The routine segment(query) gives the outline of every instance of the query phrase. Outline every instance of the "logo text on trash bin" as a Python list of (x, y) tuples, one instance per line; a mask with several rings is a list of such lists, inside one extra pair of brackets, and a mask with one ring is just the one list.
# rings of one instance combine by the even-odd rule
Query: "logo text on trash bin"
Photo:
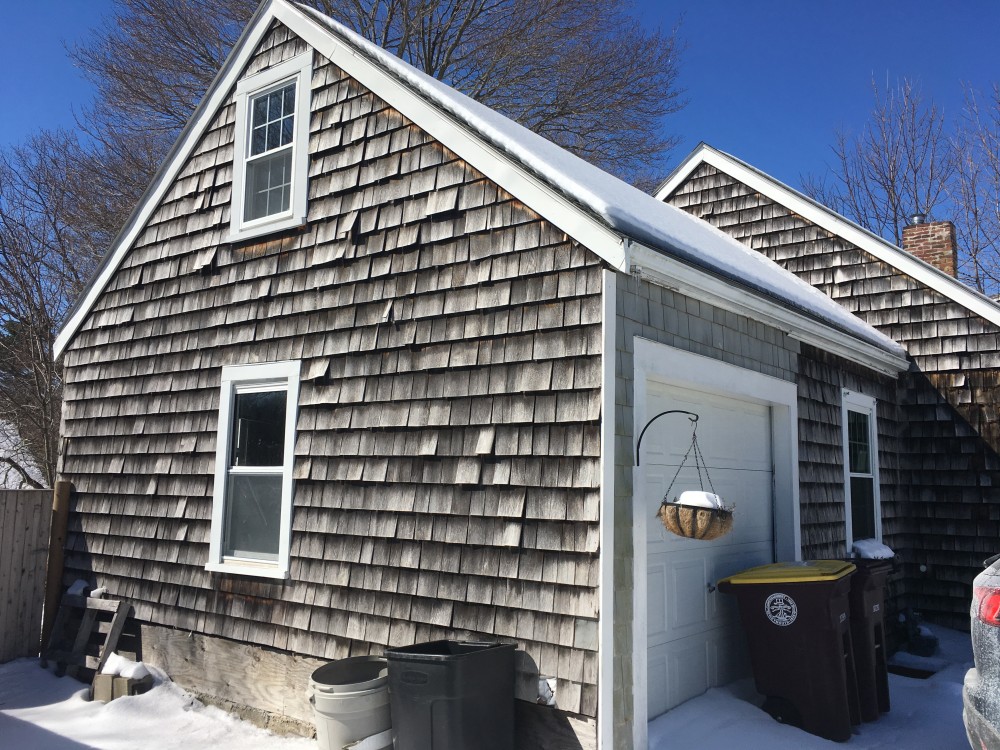
[(797, 616), (797, 606), (794, 600), (789, 596), (783, 593), (777, 592), (768, 597), (765, 603), (765, 613), (769, 620), (776, 625), (781, 626), (789, 626), (794, 622)]

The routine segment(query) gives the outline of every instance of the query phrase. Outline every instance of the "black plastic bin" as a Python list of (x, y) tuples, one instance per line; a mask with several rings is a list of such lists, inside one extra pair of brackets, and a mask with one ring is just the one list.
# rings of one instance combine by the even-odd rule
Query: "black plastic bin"
[(881, 714), (890, 710), (885, 627), (885, 586), (887, 578), (893, 567), (892, 560), (866, 559), (851, 559), (857, 570), (851, 580), (850, 598), (851, 618), (851, 631), (854, 654), (861, 719), (866, 722), (877, 720)]
[(388, 661), (390, 704), (394, 750), (512, 750), (514, 743), (514, 644), (469, 642), (441, 640), (388, 650), (385, 654)]
[(860, 722), (851, 639), (848, 595), (855, 566), (847, 561), (821, 561), (778, 563), (749, 569), (718, 582), (719, 591), (736, 595), (748, 643), (757, 691), (765, 697), (764, 709), (778, 720), (832, 741), (847, 741), (852, 735), (852, 725)]

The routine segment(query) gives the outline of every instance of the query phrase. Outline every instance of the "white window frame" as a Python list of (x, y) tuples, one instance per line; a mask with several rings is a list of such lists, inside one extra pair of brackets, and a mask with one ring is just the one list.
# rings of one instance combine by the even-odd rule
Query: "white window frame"
[(868, 474), (852, 473), (850, 469), (848, 412), (854, 412), (868, 415), (871, 476), (873, 483), (873, 505), (875, 537), (878, 541), (882, 541), (882, 530), (879, 464), (877, 402), (875, 398), (845, 388), (842, 394), (842, 432), (845, 502), (845, 536), (847, 553), (851, 554), (854, 541), (853, 532), (851, 485), (851, 476), (868, 477)]
[[(301, 365), (298, 360), (271, 363), (224, 366), (222, 370), (218, 427), (209, 559), (205, 569), (214, 572), (282, 579), (288, 578), (293, 494), (293, 469), (299, 383)], [(278, 555), (276, 560), (259, 560), (248, 558), (236, 558), (223, 555), (223, 539), (226, 516), (226, 492), (232, 432), (232, 412), (234, 397), (240, 389), (264, 390), (269, 385), (275, 390), (287, 390), (283, 463), (281, 469), (281, 505)]]
[[(236, 115), (229, 241), (237, 241), (303, 225), (307, 216), (309, 126), (311, 98), (312, 58), (311, 52), (297, 56), (238, 82), (236, 88)], [(246, 190), (247, 162), (250, 146), (250, 103), (257, 96), (286, 85), (292, 81), (296, 81), (295, 115), (292, 144), (293, 149), (289, 207), (286, 211), (248, 221), (244, 220)]]

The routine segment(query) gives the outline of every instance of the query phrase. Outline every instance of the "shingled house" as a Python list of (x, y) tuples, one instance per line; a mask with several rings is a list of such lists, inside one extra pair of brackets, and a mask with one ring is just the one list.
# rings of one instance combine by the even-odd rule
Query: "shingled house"
[(913, 366), (900, 380), (899, 478), (906, 498), (897, 527), (896, 547), (902, 561), (903, 583), (900, 604), (908, 604), (947, 624), (967, 629), (972, 578), (981, 570), (981, 560), (996, 553), (1000, 525), (1000, 305), (956, 280), (957, 254), (954, 226), (949, 222), (917, 222), (904, 229), (902, 250), (738, 159), (702, 143), (684, 161), (656, 192), (658, 197), (714, 225), (789, 270), (904, 347)]
[[(622, 183), (406, 65), (320, 14), (279, 0), (262, 4), (57, 339), (65, 370), (63, 476), (75, 485), (66, 578), (84, 577), (134, 604), (145, 656), (183, 684), (222, 703), (308, 723), (305, 678), (321, 661), (439, 638), (499, 638), (516, 643), (542, 676), (555, 678), (557, 711), (519, 701), (520, 747), (552, 746), (557, 732), (583, 747), (645, 748), (647, 719), (745, 671), (732, 603), (712, 591), (717, 578), (759, 562), (839, 554), (861, 532), (902, 543), (897, 379), (908, 365), (901, 347), (801, 280), (711, 226)], [(654, 515), (693, 436), (686, 416), (665, 416), (647, 432), (637, 468), (635, 437), (660, 411), (693, 411), (716, 491), (737, 505), (734, 532), (710, 543), (670, 536)], [(682, 473), (673, 491), (698, 487), (695, 477)], [(854, 492), (853, 511), (844, 503), (845, 482)]]

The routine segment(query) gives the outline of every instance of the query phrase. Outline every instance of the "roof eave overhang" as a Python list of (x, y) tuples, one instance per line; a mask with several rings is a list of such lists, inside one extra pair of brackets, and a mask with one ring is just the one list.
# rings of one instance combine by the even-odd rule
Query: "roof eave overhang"
[(685, 263), (660, 251), (635, 242), (629, 242), (627, 246), (630, 265), (629, 271), (656, 284), (731, 312), (747, 317), (775, 328), (795, 340), (811, 345), (880, 373), (895, 377), (909, 368), (909, 360), (850, 334), (735, 283)]

